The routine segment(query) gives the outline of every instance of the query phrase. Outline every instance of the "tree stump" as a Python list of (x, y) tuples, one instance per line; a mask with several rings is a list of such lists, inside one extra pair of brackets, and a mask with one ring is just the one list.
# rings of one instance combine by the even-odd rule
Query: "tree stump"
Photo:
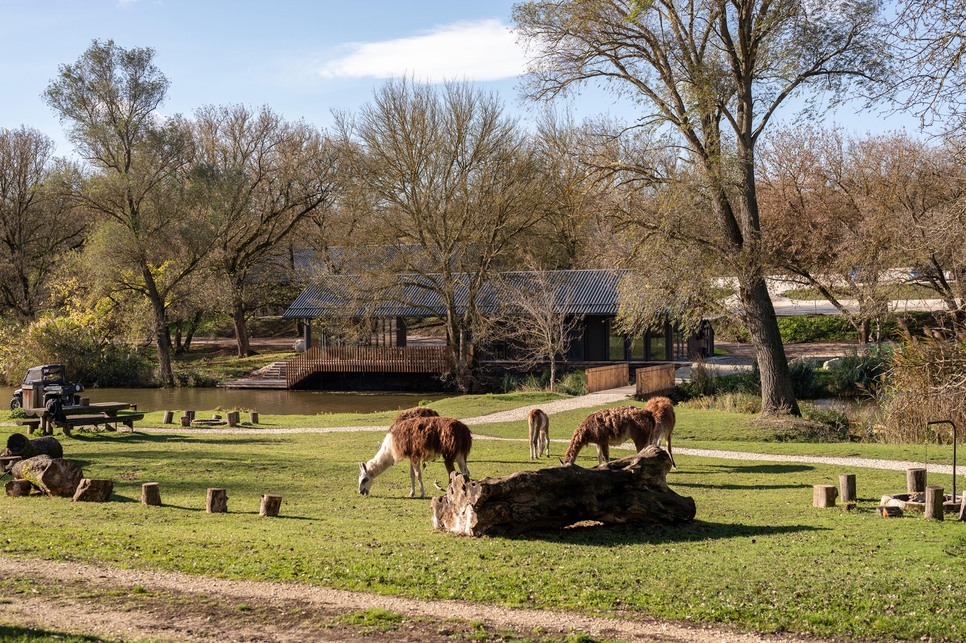
[(250, 412), (249, 413), (249, 420), (251, 424), (258, 424), (259, 422), (259, 413), (254, 411)]
[(926, 487), (926, 480), (927, 470), (924, 468), (911, 468), (906, 469), (907, 481), (907, 492), (911, 494), (924, 492)]
[(185, 414), (180, 417), (181, 426), (184, 427), (190, 427), (191, 425), (192, 420), (190, 416), (186, 414)]
[(173, 424), (173, 411), (165, 411), (163, 415), (162, 424)]
[(261, 500), (260, 515), (274, 517), (278, 516), (282, 499), (282, 495), (272, 494), (263, 494)]
[(228, 498), (225, 488), (207, 488), (206, 508), (206, 512), (213, 513), (227, 512), (227, 502)]
[(813, 507), (824, 508), (834, 507), (836, 498), (838, 491), (834, 485), (823, 484), (813, 485)]
[(193, 410), (188, 410), (184, 411), (184, 413), (189, 419), (190, 421), (194, 421), (196, 414), (197, 413)]
[(6, 451), (11, 455), (15, 455), (19, 456), (23, 459), (27, 459), (39, 455), (47, 455), (53, 458), (63, 458), (63, 449), (61, 444), (55, 437), (43, 437), (31, 439), (19, 433), (13, 433), (8, 437)]
[(434, 529), (459, 535), (478, 536), (493, 534), (512, 534), (535, 530), (558, 529), (589, 520), (610, 524), (676, 524), (693, 520), (697, 509), (692, 498), (681, 496), (668, 488), (665, 477), (672, 465), (667, 452), (655, 446), (647, 446), (638, 454), (591, 468), (569, 465), (516, 473), (505, 477), (471, 481), (456, 473), (451, 476), (445, 496), (434, 498), (432, 504)]
[(856, 497), (856, 478), (855, 474), (843, 474), (839, 476), (839, 489), (843, 504), (848, 509), (854, 508), (857, 502)]
[(159, 483), (155, 482), (151, 482), (142, 484), (141, 499), (142, 504), (150, 506), (160, 506), (162, 505), (160, 494)]
[(31, 494), (35, 488), (33, 484), (26, 480), (10, 480), (5, 485), (5, 492), (7, 496), (14, 497), (26, 496)]
[(88, 397), (80, 397), (79, 400), (79, 406), (90, 406), (90, 398)]
[(924, 518), (942, 521), (944, 518), (944, 491), (943, 487), (932, 485), (925, 487), (925, 499)]
[(240, 413), (237, 411), (228, 411), (226, 417), (227, 423), (229, 427), (236, 427), (239, 423), (240, 417)]
[(80, 482), (73, 496), (72, 500), (76, 502), (104, 502), (109, 500), (113, 492), (113, 481), (105, 479), (90, 479), (84, 478)]
[(27, 480), (46, 494), (53, 496), (66, 497), (72, 497), (83, 475), (82, 470), (71, 462), (60, 458), (52, 458), (47, 455), (39, 455), (15, 463), (11, 469), (14, 479)]

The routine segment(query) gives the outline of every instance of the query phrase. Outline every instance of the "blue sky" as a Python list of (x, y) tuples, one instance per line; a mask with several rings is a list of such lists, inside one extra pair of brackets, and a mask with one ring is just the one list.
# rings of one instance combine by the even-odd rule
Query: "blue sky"
[[(0, 127), (13, 128), (25, 125), (43, 131), (58, 143), (58, 155), (70, 154), (60, 123), (40, 97), (61, 64), (74, 62), (94, 39), (111, 39), (124, 48), (147, 46), (156, 50), (156, 63), (172, 83), (163, 112), (190, 115), (198, 106), (242, 103), (252, 106), (268, 105), (290, 120), (302, 119), (321, 127), (332, 125), (332, 110), (352, 111), (371, 99), (373, 89), (390, 77), (404, 75), (431, 81), (463, 77), (498, 92), (510, 110), (526, 119), (535, 107), (520, 98), (518, 75), (523, 71), (524, 57), (509, 30), (512, 0), (376, 0), (360, 1), (149, 0), (0, 0)], [(618, 118), (631, 118), (634, 108), (591, 88), (577, 97), (578, 116), (609, 112)], [(855, 132), (882, 131), (913, 123), (912, 119), (886, 118), (871, 114), (852, 114), (850, 109), (837, 119)]]

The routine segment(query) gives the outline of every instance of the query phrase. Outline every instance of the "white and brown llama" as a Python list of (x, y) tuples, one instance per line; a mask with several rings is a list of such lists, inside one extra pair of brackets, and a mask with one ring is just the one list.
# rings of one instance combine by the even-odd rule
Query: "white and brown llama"
[(663, 438), (666, 444), (666, 449), (670, 458), (672, 466), (676, 468), (671, 448), (671, 437), (676, 421), (676, 417), (672, 400), (666, 397), (655, 397), (649, 399), (646, 403), (644, 408), (650, 412), (654, 419), (656, 428), (652, 444), (656, 446), (660, 446), (660, 440)]
[(368, 496), (374, 479), (400, 460), (409, 458), (411, 485), (409, 497), (415, 497), (415, 484), (418, 479), (421, 499), (426, 496), (422, 478), (422, 465), (443, 456), (448, 475), (455, 471), (457, 465), (462, 475), (469, 479), (469, 472), (466, 461), (472, 445), (472, 436), (467, 426), (456, 419), (436, 416), (407, 418), (393, 423), (376, 455), (368, 462), (359, 464), (358, 492)]
[(638, 452), (650, 444), (654, 444), (655, 420), (651, 412), (639, 407), (627, 406), (620, 406), (597, 411), (589, 415), (576, 429), (562, 461), (565, 464), (574, 463), (582, 447), (594, 443), (597, 447), (598, 465), (609, 461), (609, 446), (617, 446), (631, 438)]
[(538, 459), (545, 450), (546, 456), (550, 458), (549, 419), (547, 413), (538, 408), (533, 408), (528, 415), (528, 435), (530, 446), (530, 460)]

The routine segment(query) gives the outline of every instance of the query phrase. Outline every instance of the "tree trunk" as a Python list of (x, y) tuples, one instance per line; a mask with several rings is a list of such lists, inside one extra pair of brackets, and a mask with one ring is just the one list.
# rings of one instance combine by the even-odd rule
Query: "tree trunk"
[(142, 265), (142, 276), (144, 280), (147, 292), (154, 314), (156, 348), (158, 353), (158, 374), (160, 386), (171, 389), (175, 384), (171, 360), (171, 339), (167, 316), (167, 308), (164, 300), (158, 290), (151, 271), (146, 265)]
[(232, 307), (232, 317), (237, 346), (237, 357), (246, 357), (252, 355), (250, 340), (247, 324), (245, 306), (240, 296), (236, 294), (233, 298)]
[(745, 324), (755, 348), (761, 377), (762, 401), (762, 413), (766, 415), (783, 414), (800, 415), (800, 410), (792, 386), (790, 373), (778, 326), (776, 314), (764, 279), (756, 278), (750, 283), (741, 283), (739, 289)]
[(696, 510), (693, 499), (679, 495), (668, 488), (665, 477), (672, 465), (667, 452), (650, 445), (637, 454), (590, 469), (572, 465), (520, 472), (504, 477), (470, 481), (457, 474), (452, 476), (445, 496), (433, 498), (433, 526), (438, 530), (469, 536), (518, 533), (535, 530), (558, 529), (583, 521), (597, 521), (607, 524), (675, 524), (693, 520)]
[(187, 329), (184, 339), (183, 346), (184, 353), (190, 351), (192, 341), (194, 335), (201, 323), (203, 315), (203, 311), (199, 310), (195, 312), (195, 314)]
[(8, 437), (6, 450), (0, 454), (1, 455), (7, 454), (19, 456), (23, 459), (27, 459), (39, 455), (46, 455), (52, 458), (63, 458), (63, 450), (62, 446), (58, 440), (52, 436), (30, 439), (22, 434), (14, 433)]
[(109, 500), (113, 492), (113, 481), (106, 479), (90, 479), (84, 478), (80, 482), (72, 498), (76, 502), (104, 502)]
[(40, 455), (18, 462), (12, 468), (13, 478), (28, 481), (48, 495), (66, 497), (72, 497), (84, 475), (81, 469), (69, 461), (44, 455)]

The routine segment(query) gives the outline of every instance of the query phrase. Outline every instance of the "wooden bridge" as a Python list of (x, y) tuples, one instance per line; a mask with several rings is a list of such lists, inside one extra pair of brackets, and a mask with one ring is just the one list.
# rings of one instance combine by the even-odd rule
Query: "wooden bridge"
[(287, 388), (293, 388), (306, 379), (320, 373), (391, 373), (442, 374), (452, 369), (453, 361), (452, 348), (443, 346), (403, 347), (312, 347), (288, 363), (286, 371)]

